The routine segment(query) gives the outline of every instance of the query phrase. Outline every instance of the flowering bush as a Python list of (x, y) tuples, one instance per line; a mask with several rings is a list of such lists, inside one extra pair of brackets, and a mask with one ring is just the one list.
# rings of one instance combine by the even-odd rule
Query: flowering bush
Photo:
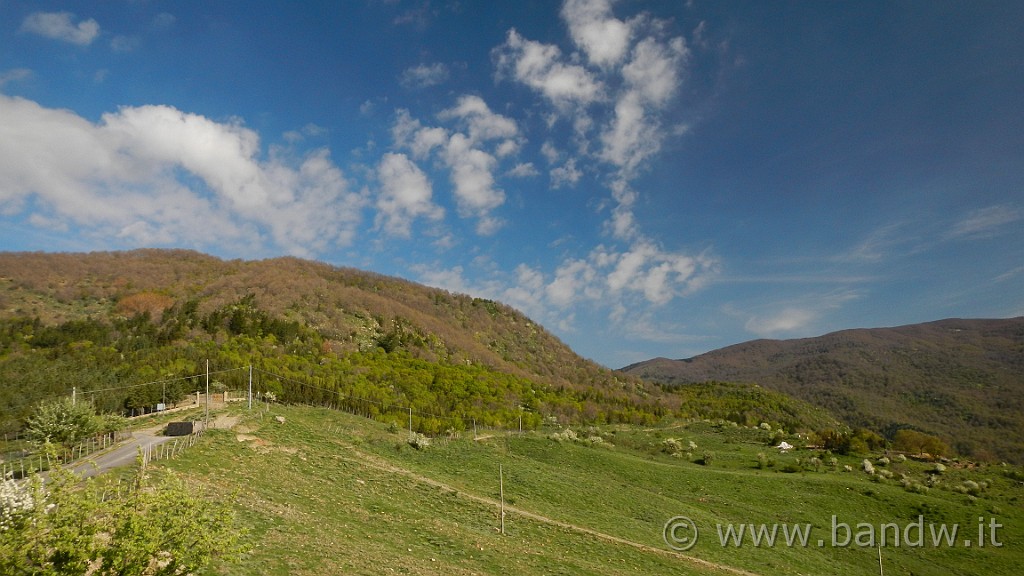
[(870, 475), (875, 475), (875, 469), (873, 465), (870, 460), (864, 459), (862, 463), (862, 467), (864, 472)]
[(550, 435), (550, 438), (554, 440), (559, 442), (566, 441), (574, 442), (578, 440), (578, 434), (570, 428), (567, 428), (561, 432), (556, 432)]
[(32, 511), (35, 505), (32, 487), (28, 482), (18, 482), (10, 478), (0, 482), (0, 532), (16, 527), (22, 518)]
[(430, 446), (430, 438), (424, 434), (418, 433), (413, 433), (410, 437), (408, 442), (410, 446), (418, 450), (424, 450)]
[(232, 562), (248, 550), (243, 530), (236, 528), (234, 503), (225, 499), (209, 500), (198, 497), (195, 489), (173, 474), (164, 475), (157, 483), (151, 483), (142, 471), (126, 489), (111, 495), (89, 479), (84, 482), (72, 472), (59, 467), (51, 470), (43, 488), (42, 479), (37, 475), (27, 482), (14, 482), (11, 478), (0, 483), (0, 574), (88, 574), (103, 575), (124, 574), (175, 575), (195, 573), (217, 556)]

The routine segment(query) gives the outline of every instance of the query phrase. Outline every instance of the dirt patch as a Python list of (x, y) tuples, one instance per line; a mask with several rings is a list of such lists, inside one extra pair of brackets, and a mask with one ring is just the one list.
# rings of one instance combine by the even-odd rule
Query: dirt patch
[(244, 433), (236, 433), (236, 440), (239, 442), (245, 442), (252, 449), (262, 454), (266, 454), (272, 452), (282, 452), (288, 454), (296, 454), (299, 452), (298, 448), (282, 446), (276, 446), (271, 442), (253, 435)]
[(241, 417), (228, 415), (219, 415), (211, 424), (211, 428), (224, 429), (231, 429), (239, 423)]

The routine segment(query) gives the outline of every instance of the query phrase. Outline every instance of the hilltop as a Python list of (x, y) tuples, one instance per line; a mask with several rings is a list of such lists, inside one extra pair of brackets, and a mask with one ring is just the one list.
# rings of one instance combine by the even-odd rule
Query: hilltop
[(289, 321), (296, 321), (322, 333), (337, 351), (357, 350), (369, 340), (394, 331), (418, 342), (413, 353), (426, 359), (479, 363), (512, 373), (544, 378), (565, 384), (581, 380), (611, 382), (621, 377), (595, 363), (581, 358), (557, 338), (519, 312), (500, 303), (428, 287), (376, 273), (288, 257), (255, 261), (225, 260), (192, 251), (143, 249), (126, 252), (85, 253), (0, 253), (0, 319), (26, 315), (39, 318), (43, 324), (55, 324), (86, 318), (128, 317), (146, 311), (156, 320), (176, 303), (193, 300), (199, 314), (205, 314), (250, 296), (262, 311)]
[(713, 379), (755, 383), (826, 408), (851, 425), (878, 430), (890, 438), (899, 428), (911, 428), (942, 437), (961, 454), (1018, 461), (1024, 453), (1024, 345), (1024, 318), (997, 320), (974, 320), (954, 319), (890, 328), (844, 330), (814, 338), (787, 340), (753, 340), (680, 361), (660, 358), (624, 367), (622, 373), (677, 387)]
[(36, 401), (77, 391), (94, 402), (101, 411), (149, 411), (159, 404), (174, 403), (206, 385), (199, 375), (209, 360), (220, 388), (247, 389), (241, 366), (256, 367), (256, 392), (273, 394), (286, 401), (340, 405), (349, 410), (400, 423), (414, 415), (414, 428), (429, 434), (465, 429), (476, 422), (494, 426), (537, 428), (543, 421), (650, 424), (678, 417), (726, 418), (745, 424), (771, 422), (792, 429), (830, 427), (835, 419), (825, 411), (759, 387), (714, 384), (675, 392), (611, 370), (583, 358), (530, 318), (503, 303), (454, 293), (379, 274), (288, 257), (256, 261), (222, 260), (188, 250), (139, 250), (128, 252), (76, 254), (0, 253), (0, 431), (16, 433)]

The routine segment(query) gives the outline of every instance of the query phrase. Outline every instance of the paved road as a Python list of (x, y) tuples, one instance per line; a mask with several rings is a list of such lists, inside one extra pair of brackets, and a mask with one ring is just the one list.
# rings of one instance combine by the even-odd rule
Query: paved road
[(116, 467), (131, 465), (135, 462), (140, 448), (144, 450), (174, 439), (173, 438), (158, 435), (163, 427), (134, 431), (133, 437), (112, 449), (97, 455), (91, 455), (73, 465), (71, 469), (85, 478), (97, 475)]

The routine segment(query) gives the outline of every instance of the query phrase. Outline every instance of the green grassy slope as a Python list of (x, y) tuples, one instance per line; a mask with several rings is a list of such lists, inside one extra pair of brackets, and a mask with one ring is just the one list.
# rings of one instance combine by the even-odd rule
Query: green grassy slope
[[(226, 497), (236, 492), (243, 520), (251, 526), (254, 551), (241, 565), (215, 567), (213, 574), (508, 574), (713, 574), (717, 573), (870, 575), (878, 572), (878, 549), (866, 545), (832, 546), (832, 514), (858, 532), (857, 523), (909, 525), (922, 516), (925, 523), (961, 524), (956, 546), (894, 547), (891, 541), (881, 550), (886, 574), (1014, 574), (1024, 558), (1024, 512), (1019, 470), (994, 466), (966, 470), (950, 465), (926, 494), (905, 490), (899, 478), (923, 485), (931, 464), (910, 461), (879, 466), (894, 478), (870, 477), (860, 470), (860, 458), (839, 458), (834, 469), (825, 454), (817, 470), (810, 450), (783, 455), (765, 445), (768, 431), (700, 422), (655, 430), (621, 426), (579, 432), (580, 438), (601, 436), (602, 441), (555, 441), (548, 432), (435, 441), (427, 450), (414, 450), (405, 443), (406, 431), (391, 432), (382, 424), (326, 409), (274, 406), (268, 412), (240, 413), (242, 420), (231, 430), (215, 430), (182, 457), (159, 464), (178, 470), (195, 483), (214, 487)], [(740, 546), (720, 544), (715, 525), (725, 523), (812, 524), (809, 546)], [(701, 530), (696, 545), (683, 555), (670, 551), (662, 536), (666, 520), (677, 515), (689, 516)], [(978, 517), (1002, 523), (996, 534), (1004, 546), (977, 547)], [(507, 534), (499, 534), (499, 465), (503, 470)], [(675, 438), (692, 453), (672, 456), (664, 450), (666, 438)], [(708, 466), (694, 463), (706, 453), (713, 455)], [(766, 454), (764, 468), (757, 467), (758, 453)]]

